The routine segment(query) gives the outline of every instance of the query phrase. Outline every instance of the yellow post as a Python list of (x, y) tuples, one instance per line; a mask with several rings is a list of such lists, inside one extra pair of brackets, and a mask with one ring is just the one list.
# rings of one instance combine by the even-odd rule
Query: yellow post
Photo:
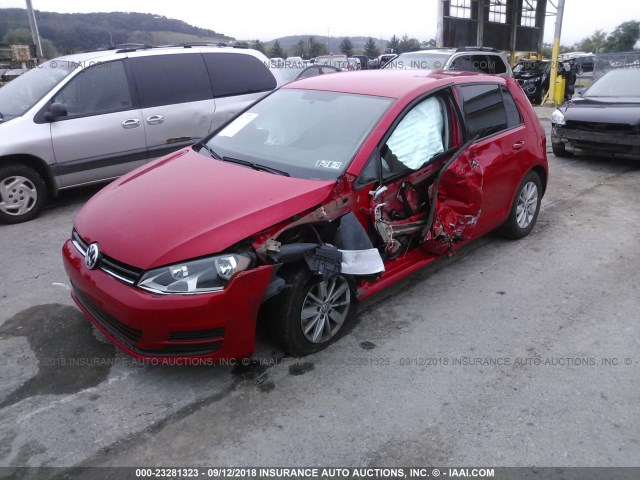
[(555, 82), (555, 88), (553, 92), (553, 100), (556, 106), (562, 104), (564, 100), (565, 89), (566, 87), (566, 82), (565, 77), (560, 75), (557, 78)]
[[(560, 47), (560, 43), (564, 6), (565, 0), (558, 0), (555, 30), (551, 62), (550, 83), (549, 87), (548, 98), (551, 99), (555, 102), (556, 96), (556, 89), (555, 91), (558, 66), (558, 59)], [(564, 97), (564, 91), (563, 89), (562, 100)], [(557, 102), (556, 105), (560, 105)]]

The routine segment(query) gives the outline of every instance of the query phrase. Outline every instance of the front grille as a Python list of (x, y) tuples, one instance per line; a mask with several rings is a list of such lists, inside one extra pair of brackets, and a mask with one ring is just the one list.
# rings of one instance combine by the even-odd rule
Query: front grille
[(73, 285), (75, 296), (81, 304), (99, 324), (115, 338), (122, 343), (130, 346), (140, 340), (142, 334), (141, 330), (135, 329), (123, 324), (110, 315), (99, 308), (84, 294)]
[(612, 133), (634, 133), (635, 127), (631, 125), (610, 123), (594, 122), (567, 121), (566, 128), (570, 129), (593, 132)]
[[(116, 260), (103, 254), (101, 254), (96, 267), (111, 276), (129, 285), (134, 285), (141, 275), (143, 270), (123, 263)], [(80, 254), (84, 256), (89, 245), (74, 229), (72, 235), (72, 242)]]

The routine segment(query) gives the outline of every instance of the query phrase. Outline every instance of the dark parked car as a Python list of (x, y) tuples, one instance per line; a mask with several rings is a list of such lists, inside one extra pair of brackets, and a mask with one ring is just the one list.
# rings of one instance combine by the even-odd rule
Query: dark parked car
[(518, 82), (531, 102), (539, 104), (547, 93), (549, 88), (549, 80), (551, 65), (551, 61), (533, 60), (524, 60), (515, 65), (513, 72), (514, 77)]
[(578, 75), (581, 75), (586, 72), (594, 72), (595, 59), (594, 55), (582, 55), (584, 56), (579, 56), (573, 59), (574, 67), (575, 70)]
[(111, 183), (86, 204), (75, 219), (72, 236), (63, 247), (64, 264), (71, 281), (73, 297), (79, 307), (109, 339), (129, 354), (144, 359), (187, 362), (249, 356), (253, 352), (258, 312), (262, 312), (278, 344), (292, 355), (304, 355), (321, 350), (340, 337), (354, 316), (357, 303), (496, 228), (512, 239), (528, 236), (536, 222), (548, 175), (544, 129), (516, 81), (495, 76), (403, 71), (367, 71), (315, 76), (286, 85), (257, 103), (205, 140), (163, 157)]
[(611, 70), (595, 82), (580, 96), (575, 97), (561, 106), (552, 113), (552, 146), (554, 154), (558, 156), (566, 156), (578, 152), (596, 153), (610, 155), (640, 157), (640, 70), (635, 68)]
[(352, 58), (356, 58), (360, 60), (361, 70), (365, 70), (368, 69), (368, 65), (369, 59), (366, 55), (353, 55)]

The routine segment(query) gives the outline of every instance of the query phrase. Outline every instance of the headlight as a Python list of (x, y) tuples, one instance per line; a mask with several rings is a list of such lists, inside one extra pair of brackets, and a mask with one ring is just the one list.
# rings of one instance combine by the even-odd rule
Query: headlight
[(551, 118), (552, 123), (559, 125), (564, 125), (566, 124), (564, 114), (558, 109), (557, 109), (552, 113)]
[(148, 271), (144, 274), (139, 282), (138, 287), (154, 293), (173, 294), (184, 294), (205, 293), (222, 290), (234, 275), (249, 268), (252, 263), (252, 257), (248, 254), (225, 254), (181, 263)]

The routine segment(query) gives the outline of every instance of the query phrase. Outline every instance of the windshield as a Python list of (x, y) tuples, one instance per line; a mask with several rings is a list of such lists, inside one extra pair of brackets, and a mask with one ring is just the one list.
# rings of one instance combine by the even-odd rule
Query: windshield
[(206, 143), (207, 147), (219, 156), (250, 162), (285, 172), (294, 177), (321, 180), (336, 179), (345, 171), (364, 140), (394, 100), (389, 98), (324, 91), (289, 89), (280, 89), (256, 104), (229, 124)]
[(608, 72), (588, 88), (583, 95), (585, 97), (640, 97), (640, 69), (633, 68), (621, 69), (612, 70)]
[(410, 54), (402, 54), (397, 57), (386, 65), (385, 65), (384, 69), (405, 69), (409, 70), (420, 69), (424, 69), (435, 70), (444, 68), (445, 65), (451, 54), (441, 53), (412, 53)]
[(0, 112), (5, 119), (19, 116), (23, 114), (46, 95), (49, 91), (71, 73), (78, 65), (68, 62), (57, 62), (53, 61), (44, 63), (32, 69), (9, 83), (0, 89)]

